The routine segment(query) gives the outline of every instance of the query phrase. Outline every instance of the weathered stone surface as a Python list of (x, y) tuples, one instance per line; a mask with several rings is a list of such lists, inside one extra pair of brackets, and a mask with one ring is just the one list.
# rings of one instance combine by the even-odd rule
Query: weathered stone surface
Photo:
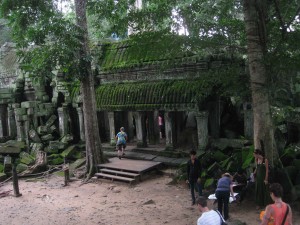
[(64, 161), (63, 157), (59, 154), (53, 154), (48, 157), (49, 163), (49, 164), (56, 165), (63, 164), (64, 162)]
[(19, 173), (20, 173), (27, 170), (28, 168), (29, 167), (25, 164), (21, 163), (19, 163), (16, 168), (18, 174)]
[(54, 139), (54, 136), (53, 138), (52, 134), (49, 134), (41, 136), (41, 139), (44, 141), (49, 141)]
[(78, 159), (73, 163), (71, 163), (69, 169), (70, 167), (71, 172), (72, 171), (84, 165), (86, 161), (86, 159), (84, 158), (80, 158), (82, 159)]
[(41, 143), (32, 143), (31, 146), (31, 151), (35, 152), (40, 151), (42, 151), (44, 149), (44, 145)]
[(57, 116), (56, 115), (52, 115), (48, 120), (46, 123), (46, 126), (50, 127), (55, 121), (57, 118)]
[(49, 133), (49, 127), (45, 126), (39, 126), (37, 129), (38, 134), (42, 135), (43, 134)]
[(38, 103), (39, 104), (41, 103), (38, 101), (26, 101), (21, 103), (21, 108), (33, 108), (37, 107)]
[(250, 141), (246, 140), (238, 139), (231, 139), (222, 138), (218, 139), (214, 139), (212, 142), (212, 146), (217, 148), (221, 150), (222, 150), (228, 147), (237, 148), (243, 148), (245, 144), (246, 144)]
[(26, 152), (21, 152), (20, 157), (20, 162), (26, 165), (33, 165), (35, 161), (35, 158)]
[(27, 111), (26, 112), (26, 108), (15, 108), (15, 114), (21, 116), (22, 115), (26, 115)]
[(35, 111), (34, 108), (28, 108), (27, 111), (27, 115), (34, 115)]
[(61, 140), (61, 142), (66, 143), (68, 143), (73, 140), (73, 135), (69, 134), (65, 135)]
[(69, 158), (71, 156), (75, 153), (77, 149), (75, 145), (71, 145), (73, 146), (70, 146), (65, 150), (61, 153), (61, 156), (65, 158)]
[(50, 151), (61, 150), (65, 149), (66, 147), (66, 143), (63, 143), (59, 141), (50, 141), (49, 143), (49, 147)]
[(29, 131), (29, 138), (32, 140), (34, 141), (32, 142), (39, 143), (41, 142), (41, 140), (38, 134), (35, 130), (33, 130), (33, 129)]
[(57, 130), (56, 126), (54, 125), (53, 125), (49, 127), (49, 132), (52, 133)]

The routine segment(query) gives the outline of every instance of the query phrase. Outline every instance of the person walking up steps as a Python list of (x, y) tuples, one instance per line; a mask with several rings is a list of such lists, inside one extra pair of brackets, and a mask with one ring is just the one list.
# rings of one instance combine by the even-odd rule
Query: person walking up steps
[(115, 138), (116, 138), (117, 142), (116, 147), (117, 145), (118, 155), (119, 159), (120, 159), (125, 155), (124, 151), (125, 151), (127, 139), (127, 135), (125, 131), (124, 132), (124, 127), (121, 127), (120, 130), (120, 132), (118, 132)]

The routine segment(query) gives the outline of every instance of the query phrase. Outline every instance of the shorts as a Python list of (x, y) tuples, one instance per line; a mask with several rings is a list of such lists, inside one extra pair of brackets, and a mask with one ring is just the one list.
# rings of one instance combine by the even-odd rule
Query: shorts
[(126, 144), (120, 143), (122, 144), (117, 144), (117, 150), (122, 150), (122, 146), (124, 150), (126, 148)]

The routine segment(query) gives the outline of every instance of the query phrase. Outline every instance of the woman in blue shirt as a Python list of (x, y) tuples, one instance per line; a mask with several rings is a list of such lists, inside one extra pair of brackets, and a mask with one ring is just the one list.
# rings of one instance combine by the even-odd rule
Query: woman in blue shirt
[(117, 141), (117, 142), (116, 146), (117, 144), (118, 156), (120, 160), (122, 156), (125, 155), (124, 151), (126, 147), (127, 135), (125, 131), (124, 133), (124, 127), (121, 127), (120, 130), (121, 131), (117, 133), (116, 137), (115, 137)]
[(218, 204), (218, 210), (222, 216), (223, 208), (224, 205), (224, 218), (226, 221), (229, 217), (229, 204), (230, 192), (234, 200), (234, 195), (232, 181), (232, 176), (228, 173), (226, 173), (222, 175), (222, 176), (218, 181), (216, 192), (216, 196)]

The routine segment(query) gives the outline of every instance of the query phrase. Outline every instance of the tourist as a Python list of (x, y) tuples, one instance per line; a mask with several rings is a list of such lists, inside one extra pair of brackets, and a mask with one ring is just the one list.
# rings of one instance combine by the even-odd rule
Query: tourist
[[(229, 204), (230, 192), (234, 201), (235, 199), (233, 189), (232, 176), (228, 173), (224, 173), (220, 179), (218, 180), (216, 192), (215, 194), (217, 199), (218, 205), (218, 210), (221, 214), (221, 216), (223, 211), (224, 213), (224, 218), (226, 221), (229, 217)], [(224, 211), (223, 210), (224, 207)]]
[(214, 210), (210, 210), (207, 206), (207, 200), (203, 197), (202, 196), (197, 198), (196, 202), (199, 210), (202, 214), (198, 219), (197, 221), (197, 225), (217, 225), (221, 224), (221, 217), (219, 213)]
[(195, 205), (195, 188), (197, 189), (199, 197), (200, 196), (202, 195), (201, 178), (200, 180), (201, 174), (201, 166), (200, 162), (197, 158), (196, 155), (196, 151), (192, 150), (190, 153), (190, 159), (187, 163), (187, 179), (186, 181), (189, 185), (191, 192), (192, 201), (192, 205)]
[(125, 131), (124, 133), (124, 127), (121, 127), (120, 130), (121, 131), (117, 133), (116, 137), (115, 137), (117, 141), (117, 142), (116, 146), (117, 144), (118, 155), (119, 159), (122, 159), (120, 158), (126, 154), (124, 152), (126, 147), (127, 135)]
[(269, 204), (266, 208), (265, 213), (262, 219), (261, 225), (266, 225), (270, 222), (272, 221), (274, 225), (292, 225), (292, 211), (290, 206), (284, 202), (282, 200), (283, 190), (282, 186), (278, 183), (274, 183), (270, 185), (269, 189), (270, 195), (271, 197), (274, 202), (274, 204)]
[(255, 162), (256, 164), (256, 168), (254, 172), (255, 178), (255, 201), (257, 205), (256, 209), (263, 208), (268, 204), (271, 203), (271, 200), (267, 190), (268, 182), (268, 161), (264, 156), (264, 155), (263, 151), (259, 149), (255, 149), (254, 154)]
[(161, 140), (164, 136), (164, 132), (165, 134), (164, 129), (163, 118), (161, 114), (160, 113), (158, 117), (158, 121), (160, 132), (160, 138)]

